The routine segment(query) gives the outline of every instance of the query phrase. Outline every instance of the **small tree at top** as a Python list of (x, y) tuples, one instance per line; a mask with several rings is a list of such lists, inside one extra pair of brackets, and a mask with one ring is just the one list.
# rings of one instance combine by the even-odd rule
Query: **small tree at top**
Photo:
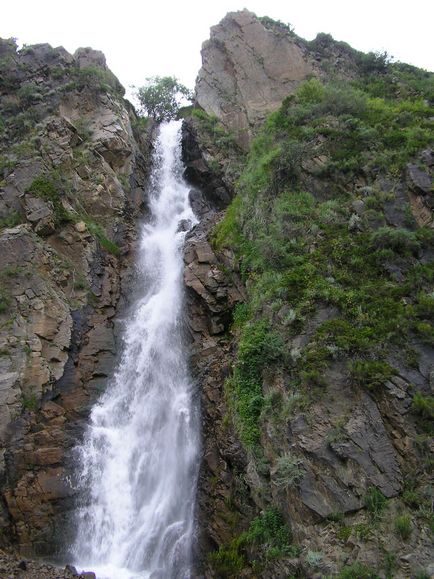
[(140, 112), (145, 115), (152, 117), (158, 122), (169, 120), (175, 117), (179, 109), (183, 99), (191, 100), (193, 95), (190, 90), (183, 85), (174, 77), (162, 77), (156, 76), (146, 79), (146, 85), (138, 88), (137, 95), (140, 105)]

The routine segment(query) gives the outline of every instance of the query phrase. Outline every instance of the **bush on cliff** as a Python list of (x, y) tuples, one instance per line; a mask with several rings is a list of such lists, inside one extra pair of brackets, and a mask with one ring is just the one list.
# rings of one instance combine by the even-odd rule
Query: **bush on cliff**
[(146, 79), (146, 84), (138, 89), (136, 95), (140, 105), (140, 112), (145, 115), (153, 118), (158, 122), (167, 121), (175, 118), (183, 101), (191, 101), (192, 97), (192, 92), (174, 77), (164, 77), (154, 76)]

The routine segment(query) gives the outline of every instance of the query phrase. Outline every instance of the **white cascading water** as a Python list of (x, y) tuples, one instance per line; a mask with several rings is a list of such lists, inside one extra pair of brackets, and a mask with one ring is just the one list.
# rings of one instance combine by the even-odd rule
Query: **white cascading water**
[(188, 188), (183, 180), (180, 147), (180, 121), (162, 124), (156, 148), (151, 186), (151, 219), (143, 228), (138, 259), (139, 286), (144, 286), (125, 326), (123, 353), (117, 370), (106, 391), (93, 409), (84, 442), (78, 449), (81, 472), (80, 486), (87, 495), (86, 505), (79, 509), (77, 538), (73, 550), (77, 567), (94, 571), (99, 579), (188, 578), (191, 573), (191, 551), (194, 528), (194, 510), (198, 465), (200, 424), (189, 377), (182, 336), (183, 270), (182, 249), (186, 226), (196, 222), (188, 200)]

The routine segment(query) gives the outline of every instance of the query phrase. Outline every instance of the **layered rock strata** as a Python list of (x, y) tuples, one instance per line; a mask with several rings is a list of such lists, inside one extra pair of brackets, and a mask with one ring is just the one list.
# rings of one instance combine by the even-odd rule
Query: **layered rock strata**
[(150, 138), (137, 130), (138, 121), (130, 104), (122, 98), (123, 89), (107, 67), (102, 53), (88, 49), (80, 49), (72, 56), (62, 49), (40, 44), (17, 51), (13, 41), (1, 41), (0, 46), (1, 61), (0, 104), (2, 130), (0, 138), (2, 178), (0, 184), (0, 322), (1, 412), (0, 416), (2, 515), (3, 541), (14, 541), (22, 554), (53, 554), (63, 532), (65, 519), (73, 503), (73, 491), (70, 452), (79, 439), (91, 403), (101, 391), (115, 361), (116, 314), (123, 299), (123, 289), (129, 274), (137, 218), (146, 211), (145, 185), (148, 172)]

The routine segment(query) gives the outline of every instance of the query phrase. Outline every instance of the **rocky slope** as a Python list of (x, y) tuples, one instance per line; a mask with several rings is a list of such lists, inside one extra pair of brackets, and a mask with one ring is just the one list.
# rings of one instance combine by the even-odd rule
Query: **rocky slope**
[(63, 49), (41, 44), (18, 50), (11, 39), (0, 43), (0, 244), (0, 328), (1, 408), (0, 413), (2, 507), (0, 521), (3, 545), (14, 543), (22, 554), (53, 555), (61, 537), (73, 496), (70, 450), (80, 435), (82, 423), (111, 370), (115, 359), (115, 315), (123, 301), (123, 285), (131, 265), (130, 255), (134, 247), (136, 218), (147, 210), (143, 191), (148, 173), (150, 137), (139, 129), (139, 122), (130, 104), (123, 99), (123, 88), (107, 68), (103, 54), (87, 48), (70, 55)]
[[(280, 25), (244, 12), (227, 15), (203, 46), (203, 64), (196, 87), (197, 108), (184, 127), (184, 154), (189, 178), (203, 190), (203, 198), (195, 190), (192, 195), (205, 218), (188, 240), (185, 254), (189, 325), (193, 341), (193, 365), (201, 385), (204, 422), (204, 455), (199, 488), (200, 557), (206, 577), (324, 577), (425, 577), (432, 574), (432, 427), (433, 410), (432, 267), (433, 262), (432, 143), (432, 75), (402, 64), (389, 65), (383, 55), (363, 55), (323, 34), (308, 44)], [(236, 197), (226, 212), (218, 213), (234, 193)], [(326, 75), (331, 62), (339, 74)], [(247, 160), (237, 144), (244, 150), (252, 143)], [(312, 71), (317, 79), (302, 82)], [(275, 110), (264, 126), (265, 113)]]

